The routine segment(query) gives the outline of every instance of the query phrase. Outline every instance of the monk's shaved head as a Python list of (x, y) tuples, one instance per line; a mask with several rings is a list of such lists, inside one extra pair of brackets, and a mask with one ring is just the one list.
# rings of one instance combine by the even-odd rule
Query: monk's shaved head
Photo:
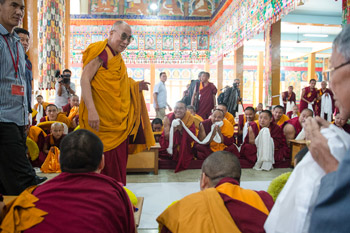
[(59, 122), (56, 122), (51, 125), (51, 129), (56, 128), (60, 128), (64, 129), (64, 128), (63, 124)]
[(239, 160), (235, 155), (229, 152), (225, 151), (218, 151), (213, 153), (208, 157), (206, 158), (202, 165), (202, 173), (203, 173), (210, 179), (212, 188), (213, 187), (215, 187), (221, 179), (227, 177), (236, 179), (239, 183), (241, 175), (241, 168)]
[(120, 29), (118, 28), (122, 25), (125, 25), (130, 26), (124, 21), (116, 21), (113, 25), (111, 30), (115, 30)]
[(303, 113), (307, 115), (308, 116), (313, 116), (313, 111), (307, 108), (305, 109), (300, 113)]
[(80, 129), (67, 135), (62, 141), (60, 145), (60, 163), (62, 172), (76, 173), (89, 172), (93, 172), (97, 170), (101, 161), (103, 152), (103, 145), (101, 139), (93, 133), (84, 129)]

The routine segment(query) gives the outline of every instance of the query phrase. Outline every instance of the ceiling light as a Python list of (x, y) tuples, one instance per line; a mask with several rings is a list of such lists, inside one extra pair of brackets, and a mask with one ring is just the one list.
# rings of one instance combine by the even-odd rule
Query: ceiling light
[(328, 35), (326, 34), (303, 34), (304, 37), (328, 37)]
[(158, 5), (156, 3), (152, 3), (150, 6), (150, 9), (155, 11), (156, 10), (158, 9)]

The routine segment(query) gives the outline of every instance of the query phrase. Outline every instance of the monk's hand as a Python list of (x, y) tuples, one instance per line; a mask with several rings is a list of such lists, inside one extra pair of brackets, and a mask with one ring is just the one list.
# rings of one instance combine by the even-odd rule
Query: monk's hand
[(175, 131), (180, 131), (181, 133), (183, 126), (182, 128), (182, 124), (179, 125), (175, 127)]
[(322, 118), (318, 116), (316, 116), (315, 119), (320, 127), (322, 128), (320, 129), (324, 128), (328, 128), (330, 126), (330, 122), (329, 122)]
[(338, 166), (338, 162), (331, 153), (328, 144), (328, 140), (320, 133), (321, 126), (318, 122), (317, 119), (310, 117), (306, 119), (304, 126), (306, 138), (310, 143), (308, 146), (310, 152), (313, 158), (326, 173), (332, 172), (337, 170)]
[(88, 123), (91, 128), (97, 131), (99, 131), (99, 126), (100, 122), (98, 113), (97, 112), (95, 108), (94, 110), (88, 111)]
[(148, 90), (149, 90), (148, 85), (150, 85), (150, 83), (148, 82), (146, 82), (143, 80), (139, 82), (139, 91)]

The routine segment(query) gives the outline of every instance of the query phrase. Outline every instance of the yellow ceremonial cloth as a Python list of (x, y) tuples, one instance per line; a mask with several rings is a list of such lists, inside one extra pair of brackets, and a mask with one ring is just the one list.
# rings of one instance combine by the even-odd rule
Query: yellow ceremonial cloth
[(259, 114), (255, 114), (254, 121), (259, 120)]
[(186, 115), (181, 119), (185, 124), (187, 128), (190, 128), (194, 122), (194, 118), (192, 114), (188, 111), (184, 114)]
[(227, 182), (222, 184), (217, 187), (216, 188), (217, 191), (225, 194), (236, 200), (238, 200), (247, 204), (259, 210), (267, 215), (269, 214), (269, 211), (261, 198), (255, 191), (241, 188), (239, 185), (235, 185)]
[(73, 108), (72, 107), (68, 116), (68, 118), (71, 122), (75, 116), (79, 113), (79, 107), (75, 106)]
[(288, 116), (284, 114), (283, 114), (279, 121), (277, 123), (278, 126), (281, 126), (285, 121), (290, 120)]
[(231, 113), (230, 112), (226, 112), (225, 117), (234, 127), (236, 123), (235, 124), (235, 119)]
[(226, 232), (235, 233), (239, 233), (240, 231), (228, 211), (218, 191), (214, 188), (210, 188), (187, 196), (166, 209), (157, 219), (160, 230), (164, 225), (173, 233), (181, 232), (202, 233), (222, 233)]
[(43, 137), (45, 137), (48, 135), (42, 130), (43, 129), (37, 126), (31, 126), (29, 130), (27, 138), (28, 137), (30, 138), (37, 143), (38, 141), (38, 136), (42, 133), (43, 133)]
[[(52, 146), (50, 149), (48, 154), (44, 162), (41, 167), (41, 171), (44, 173), (60, 173), (61, 171), (59, 160), (59, 157), (60, 151), (56, 146)], [(52, 147), (54, 151), (53, 153), (52, 151)], [(51, 143), (51, 139), (50, 137), (50, 141)], [(53, 139), (52, 140), (53, 142)]]
[(38, 158), (40, 150), (39, 152), (39, 149), (37, 143), (29, 137), (27, 137), (26, 140), (26, 145), (28, 149), (28, 153), (31, 160), (32, 161), (36, 160)]
[[(109, 57), (106, 70), (102, 65), (98, 70), (91, 82), (91, 89), (93, 101), (100, 120), (99, 131), (97, 132), (90, 127), (88, 123), (88, 110), (82, 97), (79, 109), (80, 123), (80, 127), (91, 131), (98, 135), (102, 141), (104, 146), (104, 151), (109, 151), (117, 147), (131, 135), (135, 138), (142, 118), (143, 127), (146, 143), (146, 147), (149, 148), (155, 144), (151, 126), (143, 96), (139, 89), (139, 84), (132, 79), (128, 77), (126, 67), (120, 53), (115, 56), (111, 57), (111, 52), (105, 48), (107, 45), (107, 40), (91, 44), (83, 53), (83, 66), (85, 67), (88, 63), (94, 59), (106, 49)], [(141, 149), (139, 147), (135, 152)]]
[(19, 233), (32, 227), (40, 223), (44, 220), (44, 216), (48, 214), (48, 213), (37, 208), (36, 208), (34, 203), (38, 201), (39, 199), (35, 197), (35, 196), (31, 194), (37, 186), (32, 186), (23, 191), (18, 197), (11, 202), (7, 204), (5, 208), (6, 214), (1, 224), (0, 228), (2, 233)]
[[(224, 136), (229, 138), (233, 137), (234, 132), (234, 128), (233, 126), (228, 120), (224, 119), (223, 122), (223, 126), (220, 128), (223, 135)], [(222, 142), (223, 143), (217, 143), (214, 141), (213, 140), (210, 144), (210, 147), (213, 152), (220, 151), (224, 150), (227, 146)]]

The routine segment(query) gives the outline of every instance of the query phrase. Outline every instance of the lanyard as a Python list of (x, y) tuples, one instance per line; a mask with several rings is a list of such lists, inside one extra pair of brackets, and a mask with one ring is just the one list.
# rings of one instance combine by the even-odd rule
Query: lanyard
[(7, 39), (4, 35), (2, 35), (4, 39), (5, 40), (7, 45), (9, 49), (13, 64), (13, 66), (15, 70), (15, 77), (17, 78), (18, 69), (19, 59), (18, 43), (16, 41), (17, 53), (17, 57), (16, 64), (12, 53), (12, 52)]

